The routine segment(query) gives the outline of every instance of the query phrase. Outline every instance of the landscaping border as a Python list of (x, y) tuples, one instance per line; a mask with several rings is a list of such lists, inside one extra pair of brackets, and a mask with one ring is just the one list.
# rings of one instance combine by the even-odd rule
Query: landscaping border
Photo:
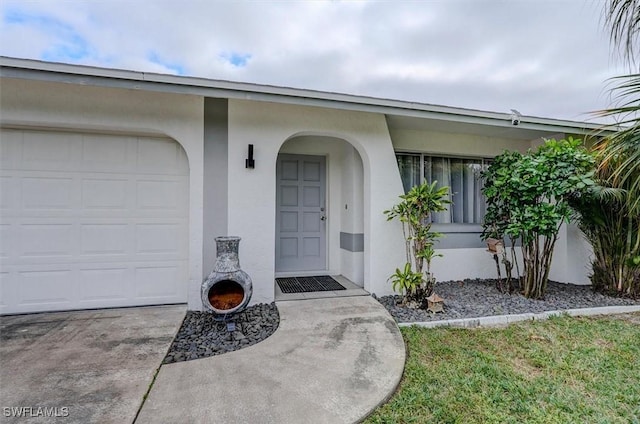
[(512, 323), (526, 321), (545, 320), (551, 317), (564, 315), (573, 316), (582, 316), (609, 315), (640, 312), (640, 305), (625, 305), (623, 306), (611, 306), (573, 309), (549, 311), (538, 313), (529, 313), (491, 316), (422, 322), (413, 322), (397, 323), (399, 327), (403, 327), (418, 326), (426, 328), (447, 327), (472, 328), (505, 326)]

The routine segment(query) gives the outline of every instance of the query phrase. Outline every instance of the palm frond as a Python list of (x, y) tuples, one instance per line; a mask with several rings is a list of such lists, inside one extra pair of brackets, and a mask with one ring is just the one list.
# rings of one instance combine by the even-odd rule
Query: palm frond
[(626, 197), (627, 191), (619, 188), (611, 187), (607, 187), (599, 185), (596, 185), (591, 188), (590, 194), (604, 203), (619, 202), (623, 202)]
[(626, 191), (626, 199), (628, 210), (633, 213), (640, 214), (640, 119), (635, 124), (635, 125), (627, 129), (615, 133), (605, 138), (600, 142), (596, 146), (599, 162), (599, 168), (598, 172), (601, 179), (605, 180), (610, 186), (622, 189)]
[(635, 47), (638, 42), (638, 37), (640, 29), (640, 0), (610, 0), (606, 3), (604, 12), (605, 26), (608, 27), (612, 44), (619, 47), (623, 57), (631, 64), (635, 64)]

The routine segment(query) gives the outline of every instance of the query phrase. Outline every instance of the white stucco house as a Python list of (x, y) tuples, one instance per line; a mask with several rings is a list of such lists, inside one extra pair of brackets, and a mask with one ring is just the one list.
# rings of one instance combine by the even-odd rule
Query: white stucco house
[[(433, 263), (438, 280), (493, 277), (496, 269), (479, 237), (484, 205), (476, 173), (489, 159), (507, 149), (525, 151), (547, 137), (582, 136), (595, 129), (593, 124), (523, 116), (515, 126), (510, 113), (499, 113), (315, 91), (6, 58), (0, 59), (0, 78), (0, 314), (187, 302), (191, 309), (201, 310), (200, 286), (214, 265), (216, 235), (240, 235), (240, 263), (253, 280), (253, 303), (274, 301), (276, 276), (338, 274), (369, 292), (381, 295), (392, 293), (388, 277), (404, 260), (404, 246), (399, 222), (388, 222), (382, 212), (395, 204), (405, 188), (426, 178), (452, 186), (454, 207), (437, 217), (438, 229), (447, 235), (438, 246), (444, 256)], [(555, 253), (552, 279), (586, 284), (588, 249), (575, 227), (564, 228)], [(254, 168), (246, 167), (249, 145), (253, 145)]]

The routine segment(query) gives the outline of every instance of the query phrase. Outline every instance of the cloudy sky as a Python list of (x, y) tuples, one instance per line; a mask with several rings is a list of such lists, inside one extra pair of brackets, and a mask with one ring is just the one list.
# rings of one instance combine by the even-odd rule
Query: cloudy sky
[(0, 55), (5, 56), (276, 85), (504, 112), (514, 108), (526, 115), (578, 120), (593, 120), (589, 112), (611, 105), (607, 80), (628, 71), (612, 52), (601, 20), (603, 0), (509, 0), (313, 1), (122, 0), (3, 0), (0, 4)]

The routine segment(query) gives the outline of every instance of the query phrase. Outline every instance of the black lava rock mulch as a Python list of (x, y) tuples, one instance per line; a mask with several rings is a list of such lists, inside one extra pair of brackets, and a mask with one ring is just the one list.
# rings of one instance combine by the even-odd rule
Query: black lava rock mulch
[(547, 311), (608, 306), (629, 305), (640, 305), (640, 299), (636, 299), (612, 297), (593, 292), (590, 286), (549, 282), (544, 300), (530, 300), (518, 293), (510, 294), (504, 294), (497, 290), (495, 280), (489, 279), (469, 279), (462, 281), (456, 281), (438, 282), (435, 287), (435, 292), (445, 299), (444, 304), (444, 313), (435, 314), (419, 309), (413, 309), (400, 306), (401, 296), (385, 296), (377, 299), (387, 309), (397, 322), (425, 322), (437, 320), (443, 320), (513, 314), (536, 313)]
[(211, 313), (194, 311), (188, 311), (178, 332), (163, 362), (165, 364), (208, 357), (234, 351), (259, 343), (274, 333), (279, 326), (279, 314), (275, 303), (269, 304), (259, 304), (251, 306), (227, 319), (227, 321), (235, 324), (235, 331), (228, 332), (226, 322), (215, 321)]

